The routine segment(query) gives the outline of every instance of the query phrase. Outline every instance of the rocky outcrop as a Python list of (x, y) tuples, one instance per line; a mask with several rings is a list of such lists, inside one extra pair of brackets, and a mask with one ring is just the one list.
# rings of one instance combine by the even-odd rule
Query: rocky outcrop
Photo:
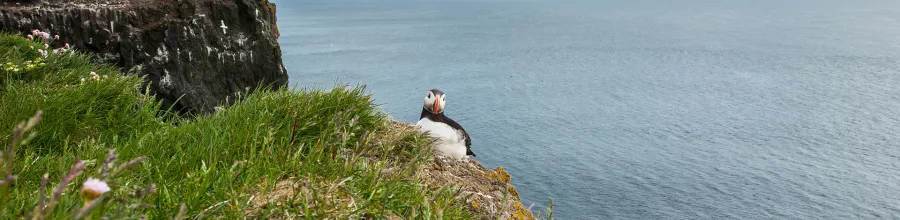
[(472, 212), (477, 214), (482, 219), (513, 219), (518, 220), (535, 219), (530, 210), (524, 207), (516, 190), (509, 182), (512, 178), (501, 166), (492, 170), (487, 168), (475, 160), (458, 161), (441, 157), (435, 157), (420, 169), (419, 176), (425, 180), (428, 185), (437, 188), (443, 186), (458, 186), (461, 192), (459, 202)]
[[(430, 187), (437, 188), (448, 186), (458, 187), (460, 191), (458, 202), (482, 219), (511, 219), (520, 220), (535, 219), (530, 209), (524, 207), (516, 189), (509, 183), (512, 177), (501, 166), (490, 170), (474, 159), (456, 160), (438, 156), (434, 156), (418, 169), (417, 175)], [(400, 129), (415, 129), (411, 124), (396, 122), (393, 127)]]
[(38, 0), (31, 1), (23, 0), (18, 2), (4, 3), (0, 7), (0, 30), (10, 32), (29, 33), (34, 29), (46, 31), (59, 36), (55, 43), (59, 48), (64, 42), (81, 51), (93, 52), (98, 61), (113, 63), (134, 74), (146, 77), (149, 89), (167, 105), (184, 112), (211, 112), (216, 107), (260, 85), (282, 87), (287, 83), (287, 72), (282, 63), (274, 5), (265, 0)]

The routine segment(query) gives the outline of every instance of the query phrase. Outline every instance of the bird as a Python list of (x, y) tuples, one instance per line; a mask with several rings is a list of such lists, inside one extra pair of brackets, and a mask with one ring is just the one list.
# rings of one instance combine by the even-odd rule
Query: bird
[(440, 155), (460, 160), (464, 159), (468, 159), (468, 156), (476, 156), (471, 149), (471, 139), (467, 133), (460, 124), (446, 116), (444, 112), (446, 107), (446, 98), (445, 93), (437, 89), (433, 89), (428, 91), (424, 99), (424, 104), (420, 119), (416, 124), (421, 131), (438, 139), (434, 146)]

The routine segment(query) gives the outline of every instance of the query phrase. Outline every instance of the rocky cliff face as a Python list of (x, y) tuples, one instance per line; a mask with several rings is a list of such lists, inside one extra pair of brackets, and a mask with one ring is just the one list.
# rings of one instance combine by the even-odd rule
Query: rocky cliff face
[(167, 105), (179, 110), (190, 112), (212, 112), (214, 108), (259, 85), (284, 86), (287, 82), (287, 72), (282, 63), (274, 5), (264, 0), (44, 0), (23, 1), (0, 4), (0, 31), (29, 33), (34, 29), (46, 31), (59, 36), (55, 44), (67, 43), (79, 50), (93, 52), (99, 61), (113, 63), (132, 73), (147, 77), (149, 89)]

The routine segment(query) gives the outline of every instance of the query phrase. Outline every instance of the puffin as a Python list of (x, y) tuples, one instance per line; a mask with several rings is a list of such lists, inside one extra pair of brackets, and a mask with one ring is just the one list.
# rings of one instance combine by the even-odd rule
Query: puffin
[(436, 88), (428, 91), (424, 99), (424, 104), (420, 119), (416, 124), (422, 132), (439, 139), (435, 142), (435, 147), (439, 155), (459, 160), (466, 159), (470, 156), (476, 156), (471, 150), (471, 139), (467, 133), (460, 124), (443, 114), (446, 107), (446, 97), (444, 93)]

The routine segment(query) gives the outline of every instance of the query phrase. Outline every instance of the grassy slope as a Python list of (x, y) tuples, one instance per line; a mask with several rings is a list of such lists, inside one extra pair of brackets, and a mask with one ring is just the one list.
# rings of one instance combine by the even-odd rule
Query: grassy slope
[[(204, 216), (237, 217), (248, 215), (278, 217), (290, 212), (305, 218), (404, 215), (420, 218), (470, 218), (472, 214), (452, 205), (456, 191), (449, 189), (429, 190), (410, 173), (428, 157), (428, 140), (416, 132), (392, 130), (388, 120), (361, 88), (340, 88), (330, 91), (258, 91), (232, 106), (213, 115), (187, 118), (161, 113), (157, 102), (139, 91), (140, 79), (123, 75), (112, 66), (90, 62), (86, 55), (64, 56), (54, 55), (44, 58), (28, 47), (42, 48), (41, 44), (16, 36), (0, 33), (0, 125), (4, 130), (0, 135), (0, 141), (9, 144), (13, 125), (26, 119), (39, 109), (44, 111), (44, 118), (36, 128), (38, 136), (28, 144), (17, 149), (13, 169), (20, 177), (2, 211), (17, 216), (28, 216), (36, 205), (41, 175), (49, 173), (51, 185), (59, 181), (77, 159), (88, 160), (87, 169), (69, 188), (52, 217), (65, 218), (83, 204), (76, 191), (88, 176), (96, 176), (107, 149), (116, 149), (123, 161), (146, 155), (148, 162), (110, 180), (113, 192), (98, 214), (113, 214), (120, 210), (137, 210), (136, 215), (148, 215), (154, 218), (167, 218), (179, 212), (179, 206), (185, 203), (187, 217)], [(252, 197), (273, 189), (278, 181), (289, 177), (302, 180), (299, 187), (310, 189), (290, 200), (254, 208), (250, 207)], [(154, 183), (158, 190), (146, 201), (151, 207), (129, 207), (134, 191)], [(24, 66), (27, 61), (46, 64), (27, 71)], [(109, 77), (99, 80), (90, 80), (90, 71)], [(19, 71), (7, 71), (8, 63), (21, 67)]]

